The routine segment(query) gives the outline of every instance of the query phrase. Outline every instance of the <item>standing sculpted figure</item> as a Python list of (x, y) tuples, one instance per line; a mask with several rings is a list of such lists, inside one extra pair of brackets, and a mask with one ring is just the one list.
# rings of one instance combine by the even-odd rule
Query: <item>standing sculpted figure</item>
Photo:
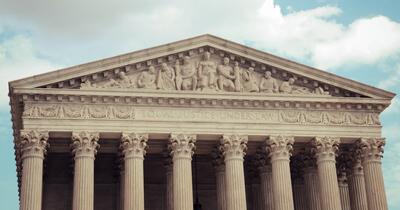
[(216, 63), (210, 60), (210, 58), (211, 54), (209, 52), (205, 52), (204, 55), (204, 60), (199, 63), (198, 70), (199, 83), (198, 85), (200, 90), (202, 90), (209, 89), (214, 90), (217, 88), (216, 79), (217, 67)]
[(197, 86), (197, 78), (195, 65), (191, 62), (190, 61), (190, 57), (185, 55), (183, 65), (179, 65), (179, 61), (178, 60), (175, 66), (176, 74), (176, 85), (178, 90), (196, 90)]
[(260, 85), (260, 92), (270, 93), (274, 93), (279, 92), (279, 88), (277, 83), (275, 79), (273, 77), (272, 79), (271, 73), (270, 71), (266, 71), (264, 74), (264, 76), (261, 80)]
[(234, 81), (235, 91), (237, 92), (241, 92), (243, 89), (241, 82), (241, 77), (242, 73), (240, 67), (239, 68), (239, 63), (236, 61), (234, 64), (233, 73), (234, 71)]
[(257, 81), (255, 74), (254, 69), (253, 67), (249, 67), (248, 69), (243, 71), (243, 81), (244, 79), (243, 86), (245, 91), (252, 92), (259, 92), (259, 89)]
[(233, 91), (235, 91), (235, 86), (233, 81), (235, 78), (235, 76), (233, 72), (233, 68), (229, 65), (229, 58), (226, 58), (226, 56), (223, 60), (223, 64), (219, 65), (218, 64), (217, 71), (219, 74), (218, 82), (218, 86), (220, 90)]
[(158, 89), (167, 90), (174, 90), (176, 89), (175, 80), (175, 73), (173, 69), (174, 68), (169, 67), (166, 63), (162, 63), (161, 66), (161, 68), (157, 76), (157, 87)]
[(149, 71), (145, 71), (141, 72), (141, 73), (138, 78), (137, 84), (139, 88), (152, 89), (156, 89), (156, 71), (154, 67), (155, 66), (150, 66), (148, 70)]

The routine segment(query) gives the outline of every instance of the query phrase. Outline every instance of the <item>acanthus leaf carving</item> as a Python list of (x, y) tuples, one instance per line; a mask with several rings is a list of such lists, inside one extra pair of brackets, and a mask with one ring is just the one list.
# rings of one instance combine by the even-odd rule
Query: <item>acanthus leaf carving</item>
[(220, 149), (222, 151), (225, 161), (233, 159), (236, 159), (243, 160), (243, 158), (246, 153), (247, 147), (248, 137), (247, 135), (229, 134), (227, 135), (223, 135), (220, 141), (221, 144)]
[(282, 160), (287, 160), (287, 162), (292, 154), (294, 141), (294, 137), (293, 136), (275, 135), (274, 136), (270, 136), (266, 141), (266, 150), (268, 154), (271, 159), (271, 161)]
[(356, 142), (357, 146), (360, 151), (363, 162), (380, 162), (383, 155), (385, 143), (386, 143), (384, 138), (362, 138)]
[(21, 153), (22, 155), (21, 160), (27, 157), (35, 157), (44, 158), (44, 155), (46, 152), (47, 147), (49, 146), (48, 141), (49, 135), (48, 131), (30, 130), (21, 130), (20, 137), (19, 147), (21, 148)]
[(315, 156), (317, 160), (317, 162), (327, 161), (331, 161), (336, 162), (336, 158), (338, 154), (340, 139), (339, 137), (331, 136), (319, 136), (314, 138), (311, 142), (312, 147), (312, 151)]
[(96, 132), (80, 131), (82, 132), (73, 132), (72, 135), (72, 141), (71, 146), (72, 152), (75, 156), (75, 160), (77, 158), (84, 157), (95, 158), (93, 157), (97, 154), (97, 150), (99, 147), (98, 141), (99, 139), (99, 134), (100, 133)]
[(175, 133), (170, 135), (170, 141), (169, 150), (171, 151), (171, 155), (173, 159), (182, 159), (180, 158), (190, 159), (194, 153), (196, 139), (196, 135), (192, 134), (185, 134), (181, 133), (175, 134)]
[(125, 159), (130, 158), (139, 158), (143, 159), (143, 158), (146, 153), (147, 144), (148, 138), (148, 134), (132, 133), (123, 133), (121, 139), (121, 149)]

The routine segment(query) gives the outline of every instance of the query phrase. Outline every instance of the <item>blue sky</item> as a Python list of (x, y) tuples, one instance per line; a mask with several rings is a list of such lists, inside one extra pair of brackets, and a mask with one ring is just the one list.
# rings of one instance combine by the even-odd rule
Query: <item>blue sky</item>
[[(206, 33), (212, 34), (334, 73), (346, 77), (400, 94), (400, 0), (366, 0), (362, 1), (346, 0), (258, 0), (244, 1), (240, 0), (220, 1), (153, 0), (141, 1), (122, 0), (117, 3), (103, 1), (101, 5), (95, 0), (80, 1), (74, 0), (60, 2), (47, 0), (27, 1), (0, 0), (0, 137), (0, 169), (0, 201), (2, 209), (18, 209), (17, 187), (8, 101), (8, 81), (52, 70), (174, 41)], [(391, 107), (382, 114), (383, 134), (387, 141), (383, 162), (385, 182), (390, 209), (395, 210), (400, 209), (400, 164), (400, 138), (400, 100), (396, 96)]]

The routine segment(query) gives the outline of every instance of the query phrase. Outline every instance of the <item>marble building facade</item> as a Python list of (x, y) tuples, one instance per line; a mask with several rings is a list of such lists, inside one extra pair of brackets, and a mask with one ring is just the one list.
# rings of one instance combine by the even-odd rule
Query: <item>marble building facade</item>
[(381, 135), (380, 113), (389, 106), (395, 94), (266, 53), (210, 35), (203, 35), (197, 37), (14, 81), (9, 83), (20, 203), (20, 210), (62, 209), (85, 210), (193, 210), (196, 191), (203, 210), (388, 210), (381, 166), (385, 139)]

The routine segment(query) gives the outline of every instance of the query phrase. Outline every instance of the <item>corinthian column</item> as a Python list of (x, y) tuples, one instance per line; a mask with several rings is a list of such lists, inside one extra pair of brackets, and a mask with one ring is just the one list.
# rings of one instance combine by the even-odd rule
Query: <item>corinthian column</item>
[(261, 209), (266, 210), (274, 210), (273, 191), (272, 186), (273, 182), (272, 173), (272, 168), (270, 160), (268, 156), (266, 155), (265, 150), (260, 150), (262, 151), (257, 151), (258, 167), (260, 180), (261, 194)]
[(318, 172), (315, 158), (308, 151), (304, 158), (304, 162), (305, 166), (304, 171), (304, 181), (307, 197), (309, 208), (311, 210), (321, 210), (321, 205), (319, 181)]
[(95, 156), (97, 152), (99, 136), (99, 133), (84, 132), (76, 133), (74, 132), (72, 135), (72, 142), (71, 146), (74, 157), (75, 163), (74, 168), (74, 178), (73, 201), (73, 210), (94, 210), (94, 162)]
[(336, 165), (336, 158), (340, 139), (336, 137), (315, 137), (312, 142), (313, 147), (317, 161), (319, 180), (320, 190), (321, 206), (323, 210), (341, 210), (341, 203), (338, 183), (337, 178)]
[(192, 156), (194, 152), (196, 137), (195, 135), (179, 134), (171, 134), (170, 139), (170, 147), (173, 164), (173, 190), (174, 210), (193, 210), (193, 200), (192, 177), (192, 171), (191, 164)]
[(218, 150), (214, 150), (212, 154), (213, 158), (214, 158), (213, 163), (213, 164), (215, 171), (216, 181), (217, 201), (217, 210), (227, 210), (226, 195), (226, 183), (225, 179), (226, 175), (225, 172), (225, 166), (223, 157), (222, 153)]
[(272, 168), (272, 175), (273, 185), (272, 183), (275, 210), (294, 210), (294, 205), (292, 188), (289, 159), (293, 150), (294, 138), (290, 136), (270, 136), (270, 138), (266, 141), (267, 145), (266, 149), (269, 156), (271, 160)]
[(360, 150), (357, 150), (352, 152), (351, 156), (353, 160), (352, 159), (351, 165), (349, 171), (348, 179), (349, 191), (351, 207), (352, 210), (368, 210), (367, 197), (366, 193), (364, 175), (363, 168), (361, 162), (361, 157)]
[(245, 185), (244, 173), (244, 169), (243, 165), (244, 157), (247, 146), (248, 137), (241, 135), (224, 135), (221, 139), (221, 149), (223, 152), (225, 162), (226, 184), (226, 190), (227, 210), (247, 210), (246, 202)]
[(46, 151), (46, 147), (48, 146), (47, 139), (48, 141), (49, 136), (47, 131), (28, 130), (22, 130), (20, 136), (20, 144), (22, 164), (22, 178), (20, 200), (20, 210), (42, 210), (42, 193), (43, 165), (44, 155)]
[(385, 191), (384, 186), (383, 176), (381, 166), (381, 161), (383, 150), (385, 144), (385, 140), (382, 138), (362, 138), (356, 143), (361, 150), (362, 163), (364, 171), (365, 183), (368, 205), (369, 210), (386, 210), (388, 209)]
[(145, 150), (147, 146), (148, 134), (128, 133), (130, 134), (123, 133), (121, 140), (121, 147), (124, 158), (124, 198), (124, 210), (144, 210), (144, 185), (143, 164), (144, 156), (146, 152)]

